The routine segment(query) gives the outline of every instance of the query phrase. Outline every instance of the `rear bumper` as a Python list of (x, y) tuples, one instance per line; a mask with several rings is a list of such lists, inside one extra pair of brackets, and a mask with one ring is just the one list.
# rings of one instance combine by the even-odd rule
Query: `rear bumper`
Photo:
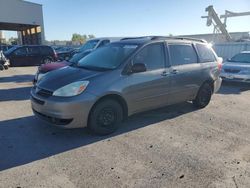
[(218, 79), (214, 81), (214, 93), (218, 92), (220, 88), (222, 83), (222, 79), (219, 77)]
[(228, 81), (241, 82), (245, 82), (250, 83), (250, 75), (237, 74), (227, 73), (221, 73), (220, 75), (223, 80)]

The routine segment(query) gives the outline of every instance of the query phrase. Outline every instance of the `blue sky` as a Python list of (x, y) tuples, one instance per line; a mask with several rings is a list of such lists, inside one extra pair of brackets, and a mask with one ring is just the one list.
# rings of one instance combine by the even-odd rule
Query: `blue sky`
[[(175, 35), (184, 34), (191, 34), (210, 33), (213, 31), (213, 27), (206, 27), (206, 19), (201, 19), (201, 15), (206, 15), (205, 8), (209, 5), (214, 5), (214, 7), (219, 14), (224, 14), (225, 9), (237, 12), (250, 11), (250, 0), (178, 0), (174, 1), (166, 0), (29, 0), (32, 2), (38, 3), (43, 5), (43, 9), (46, 40), (70, 40), (72, 33), (89, 34), (93, 34), (97, 37), (108, 36), (128, 36), (151, 35), (167, 35), (171, 33)], [(228, 21), (228, 29), (230, 32), (241, 31), (250, 31), (250, 16), (245, 17), (231, 18)]]

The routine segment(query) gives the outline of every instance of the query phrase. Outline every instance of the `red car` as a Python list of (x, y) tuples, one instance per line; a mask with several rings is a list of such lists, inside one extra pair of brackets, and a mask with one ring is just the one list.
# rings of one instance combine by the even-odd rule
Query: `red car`
[(79, 53), (75, 54), (72, 58), (67, 61), (57, 62), (50, 63), (46, 64), (42, 64), (42, 65), (38, 67), (38, 70), (36, 74), (33, 83), (34, 81), (34, 84), (38, 81), (49, 72), (59, 69), (63, 67), (78, 63), (78, 61), (82, 59), (84, 57), (90, 53), (91, 53), (92, 50), (88, 50), (90, 51), (86, 51)]

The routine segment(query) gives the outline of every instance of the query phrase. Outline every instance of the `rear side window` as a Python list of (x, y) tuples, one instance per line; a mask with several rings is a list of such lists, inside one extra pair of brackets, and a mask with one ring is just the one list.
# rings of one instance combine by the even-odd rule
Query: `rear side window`
[(165, 67), (165, 62), (164, 47), (163, 43), (157, 43), (155, 44), (151, 44), (143, 48), (135, 57), (133, 62), (135, 63), (133, 64), (140, 63), (144, 63), (146, 66), (148, 71), (149, 70), (153, 70), (160, 69)]
[(216, 61), (215, 55), (214, 54), (211, 49), (212, 48), (210, 48), (206, 45), (200, 44), (196, 44), (197, 49), (200, 59), (200, 61), (201, 63), (210, 62)]
[(183, 65), (188, 64), (197, 63), (197, 55), (192, 45), (190, 44), (170, 44), (169, 47), (170, 55), (172, 63), (172, 65)]
[(28, 54), (37, 55), (41, 54), (40, 53), (40, 51), (39, 47), (28, 47)]
[(53, 53), (53, 52), (52, 48), (48, 47), (44, 46), (46, 47), (40, 47), (41, 53), (44, 55), (49, 55)]

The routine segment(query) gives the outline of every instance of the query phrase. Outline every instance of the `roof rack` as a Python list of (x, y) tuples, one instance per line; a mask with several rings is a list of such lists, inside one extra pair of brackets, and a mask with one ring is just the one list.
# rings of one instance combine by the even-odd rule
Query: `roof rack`
[(121, 41), (125, 40), (138, 39), (147, 39), (147, 38), (151, 39), (151, 38), (147, 36), (143, 36), (141, 37), (128, 37), (120, 39)]
[(200, 42), (207, 43), (207, 41), (203, 39), (199, 39), (187, 37), (172, 37), (158, 36), (152, 36), (151, 39), (152, 40), (169, 39), (173, 39), (184, 40), (196, 41)]

